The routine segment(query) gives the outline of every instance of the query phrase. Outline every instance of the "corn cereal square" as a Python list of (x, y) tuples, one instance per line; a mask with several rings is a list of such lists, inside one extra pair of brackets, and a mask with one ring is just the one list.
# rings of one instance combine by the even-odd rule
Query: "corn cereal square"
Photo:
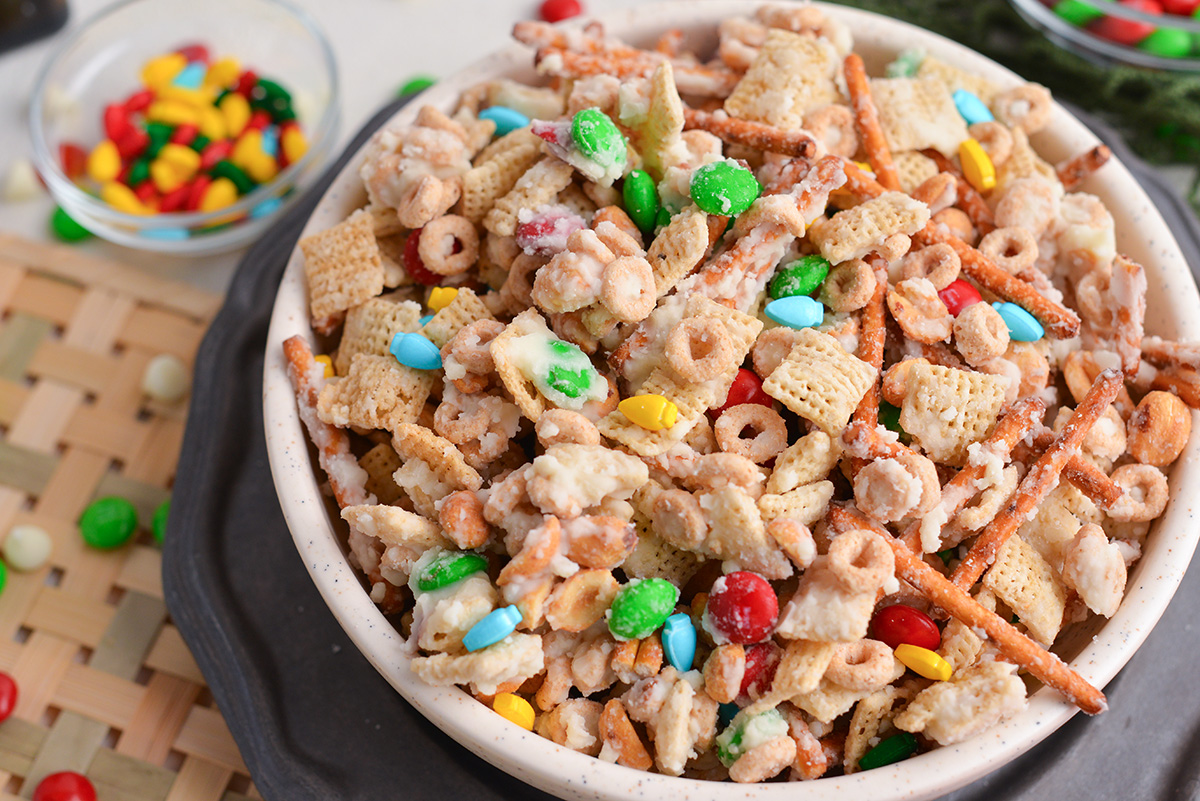
[(809, 232), (809, 237), (828, 261), (835, 264), (862, 257), (883, 244), (887, 237), (897, 233), (911, 235), (922, 229), (930, 218), (929, 208), (924, 204), (900, 192), (888, 192), (852, 208), (839, 212), (832, 217), (814, 224)]

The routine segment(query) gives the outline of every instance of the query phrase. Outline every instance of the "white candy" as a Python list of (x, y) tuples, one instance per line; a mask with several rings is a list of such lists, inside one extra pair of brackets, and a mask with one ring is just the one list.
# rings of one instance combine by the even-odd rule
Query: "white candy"
[(19, 525), (12, 528), (4, 540), (2, 550), (5, 563), (15, 570), (25, 572), (35, 571), (48, 561), (53, 545), (50, 535), (42, 528), (32, 525)]
[(3, 191), (3, 197), (6, 201), (15, 202), (21, 202), (33, 199), (40, 194), (40, 185), (34, 168), (30, 162), (24, 159), (16, 159), (10, 165), (5, 180)]
[(153, 399), (165, 403), (173, 403), (185, 397), (189, 391), (190, 381), (187, 369), (182, 361), (173, 355), (163, 354), (153, 358), (147, 366), (143, 376), (141, 386), (144, 393)]

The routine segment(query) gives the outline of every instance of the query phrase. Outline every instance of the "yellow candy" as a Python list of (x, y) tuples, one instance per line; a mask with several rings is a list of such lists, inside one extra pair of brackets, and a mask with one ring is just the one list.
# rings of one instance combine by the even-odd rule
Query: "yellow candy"
[(114, 180), (121, 171), (122, 163), (116, 144), (107, 139), (99, 143), (89, 154), (86, 164), (87, 173), (95, 181), (102, 184)]
[(153, 122), (159, 122), (171, 125), (197, 124), (199, 116), (197, 110), (193, 107), (178, 101), (161, 100), (153, 102), (146, 111), (146, 118)]
[(248, 129), (237, 140), (229, 156), (229, 160), (244, 171), (253, 160), (263, 153), (262, 146), (262, 132), (257, 129)]
[(238, 93), (230, 93), (219, 102), (218, 107), (224, 118), (228, 136), (237, 137), (242, 133), (251, 116), (251, 110), (248, 100)]
[(177, 169), (187, 180), (200, 168), (201, 155), (189, 147), (174, 143), (168, 143), (161, 148), (158, 155), (158, 159), (167, 162)]
[(677, 419), (678, 409), (676, 405), (663, 396), (655, 394), (633, 396), (622, 400), (618, 405), (619, 410), (633, 423), (647, 430), (656, 431), (672, 427)]
[(158, 89), (167, 85), (187, 66), (187, 60), (185, 56), (179, 53), (169, 53), (151, 60), (144, 65), (141, 72), (141, 79), (147, 88)]
[(434, 287), (430, 292), (429, 298), (427, 304), (430, 310), (436, 313), (448, 306), (454, 300), (458, 293), (458, 289), (453, 287)]
[(278, 171), (278, 166), (275, 159), (260, 151), (257, 155), (250, 159), (243, 168), (250, 178), (259, 184), (268, 182), (274, 178)]
[(324, 365), (324, 378), (332, 378), (335, 374), (332, 362), (331, 357), (327, 355), (318, 355), (313, 358), (317, 362)]
[(281, 147), (287, 163), (294, 164), (304, 156), (308, 148), (308, 142), (302, 131), (297, 126), (290, 126), (284, 129), (281, 138)]
[(132, 189), (116, 181), (110, 181), (103, 185), (101, 191), (101, 199), (116, 210), (128, 214), (142, 216), (152, 215), (154, 211), (143, 204)]
[(866, 162), (856, 161), (855, 163), (861, 170), (870, 174), (874, 176), (874, 172), (870, 164)]
[(211, 104), (215, 97), (211, 90), (197, 89), (168, 85), (157, 91), (156, 100), (178, 103), (193, 109), (198, 109), (203, 106)]
[(199, 208), (200, 212), (211, 212), (232, 205), (237, 199), (237, 189), (233, 182), (227, 178), (222, 177), (215, 180), (205, 192), (200, 202)]
[(181, 186), (185, 181), (175, 166), (159, 158), (152, 161), (149, 167), (150, 177), (155, 188), (160, 192), (165, 194), (173, 191)]
[(944, 681), (949, 680), (953, 671), (951, 666), (947, 661), (934, 651), (918, 646), (907, 643), (903, 643), (895, 649), (895, 657), (907, 667), (922, 676), (931, 680)]
[(198, 118), (198, 128), (200, 133), (212, 141), (217, 141), (226, 138), (227, 127), (225, 116), (214, 105), (207, 104), (197, 108)]
[(222, 89), (229, 87), (234, 83), (241, 73), (240, 63), (233, 57), (225, 57), (211, 64), (203, 80), (205, 84)]
[(527, 730), (532, 731), (535, 719), (535, 713), (531, 705), (523, 698), (512, 693), (500, 693), (495, 696), (493, 703), (493, 710), (511, 722)]
[(967, 180), (977, 191), (984, 192), (990, 191), (996, 185), (996, 177), (995, 168), (989, 156), (976, 139), (968, 138), (959, 144), (959, 155), (964, 176)]

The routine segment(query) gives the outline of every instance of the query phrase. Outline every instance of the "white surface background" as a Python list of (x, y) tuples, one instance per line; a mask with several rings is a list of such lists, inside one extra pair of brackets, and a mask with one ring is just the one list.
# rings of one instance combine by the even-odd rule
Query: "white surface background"
[[(514, 21), (537, 16), (539, 0), (290, 0), (314, 15), (333, 44), (340, 72), (341, 124), (336, 154), (367, 119), (393, 97), (394, 91), (416, 73), (444, 78), (507, 42)], [(109, 4), (108, 0), (69, 0), (71, 16), (66, 26), (55, 35), (0, 56), (0, 181), (6, 175), (13, 159), (32, 160), (28, 121), (28, 101), (38, 69), (67, 35)], [(214, 257), (178, 258), (131, 250), (94, 239), (75, 247), (139, 266), (164, 277), (188, 281), (215, 291), (225, 290), (241, 251)], [(0, 229), (37, 240), (54, 241), (48, 227), (54, 202), (44, 193), (37, 199), (21, 203), (0, 201)], [(636, 0), (589, 0), (584, 7), (596, 10), (637, 5)], [(164, 43), (164, 51), (175, 43)]]

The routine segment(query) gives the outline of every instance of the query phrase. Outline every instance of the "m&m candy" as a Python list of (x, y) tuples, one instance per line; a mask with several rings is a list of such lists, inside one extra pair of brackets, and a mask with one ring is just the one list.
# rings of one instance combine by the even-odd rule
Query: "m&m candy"
[(717, 579), (713, 584), (707, 600), (702, 622), (717, 643), (753, 644), (765, 640), (773, 631), (779, 615), (778, 599), (774, 590), (764, 578), (755, 573), (747, 571), (735, 571)]
[(661, 627), (672, 613), (680, 595), (679, 589), (665, 579), (659, 578), (633, 579), (619, 591), (612, 603), (608, 615), (608, 625), (611, 633), (619, 640), (643, 639)]

